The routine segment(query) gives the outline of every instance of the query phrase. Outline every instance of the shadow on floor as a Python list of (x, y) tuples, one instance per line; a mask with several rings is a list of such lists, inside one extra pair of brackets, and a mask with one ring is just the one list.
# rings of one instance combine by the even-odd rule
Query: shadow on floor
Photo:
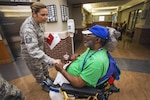
[(25, 63), (21, 58), (17, 58), (16, 61), (11, 63), (0, 65), (0, 72), (4, 78), (5, 79), (9, 81), (17, 78), (25, 76), (31, 74), (27, 67)]
[(150, 73), (150, 69), (149, 64), (150, 66), (150, 60), (139, 60), (131, 59), (119, 58), (115, 58), (117, 63), (121, 70), (131, 71), (138, 72), (146, 73)]

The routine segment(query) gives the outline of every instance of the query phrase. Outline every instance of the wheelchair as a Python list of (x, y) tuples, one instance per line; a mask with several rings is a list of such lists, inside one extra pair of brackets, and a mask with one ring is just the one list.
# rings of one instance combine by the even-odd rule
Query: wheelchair
[(98, 80), (98, 83), (104, 82), (100, 85), (99, 85), (95, 88), (86, 86), (82, 88), (76, 88), (70, 85), (71, 84), (65, 84), (67, 83), (62, 84), (61, 89), (63, 93), (65, 100), (76, 100), (76, 99), (80, 100), (84, 99), (82, 100), (108, 100), (109, 96), (114, 93), (116, 93), (120, 91), (120, 89), (115, 86), (114, 83), (115, 80), (119, 80), (120, 76), (120, 70), (117, 65), (116, 62), (112, 56), (108, 53), (109, 61), (110, 61), (108, 70), (105, 76), (104, 76)]
[(110, 78), (102, 84), (98, 86), (95, 88), (87, 86), (80, 88), (76, 88), (72, 86), (73, 85), (67, 83), (63, 83), (60, 89), (62, 94), (63, 94), (65, 100), (108, 100), (109, 96), (120, 91), (120, 89), (115, 86), (114, 83), (114, 82), (109, 81), (113, 79)]

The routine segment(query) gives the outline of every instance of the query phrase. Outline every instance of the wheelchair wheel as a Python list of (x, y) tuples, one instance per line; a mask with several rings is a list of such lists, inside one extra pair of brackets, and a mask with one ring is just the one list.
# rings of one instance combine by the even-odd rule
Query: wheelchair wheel
[(108, 100), (108, 96), (107, 96), (103, 94), (104, 95), (98, 95), (98, 100)]

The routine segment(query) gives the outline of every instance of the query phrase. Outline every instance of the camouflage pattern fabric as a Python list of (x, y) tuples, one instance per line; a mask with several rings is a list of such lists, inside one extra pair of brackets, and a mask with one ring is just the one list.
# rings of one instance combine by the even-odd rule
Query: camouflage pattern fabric
[(3, 78), (0, 74), (0, 100), (24, 100), (24, 96), (22, 92), (19, 90), (21, 89), (19, 89), (15, 86), (10, 84), (4, 79)]

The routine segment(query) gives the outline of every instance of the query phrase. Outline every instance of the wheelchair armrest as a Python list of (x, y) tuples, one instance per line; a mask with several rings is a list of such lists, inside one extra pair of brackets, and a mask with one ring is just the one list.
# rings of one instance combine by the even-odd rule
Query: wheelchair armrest
[(63, 83), (61, 87), (62, 92), (63, 91), (66, 91), (67, 93), (74, 94), (80, 94), (87, 95), (94, 96), (98, 93), (98, 89), (91, 87), (86, 86), (81, 88), (77, 88), (72, 86), (72, 85), (67, 83)]

